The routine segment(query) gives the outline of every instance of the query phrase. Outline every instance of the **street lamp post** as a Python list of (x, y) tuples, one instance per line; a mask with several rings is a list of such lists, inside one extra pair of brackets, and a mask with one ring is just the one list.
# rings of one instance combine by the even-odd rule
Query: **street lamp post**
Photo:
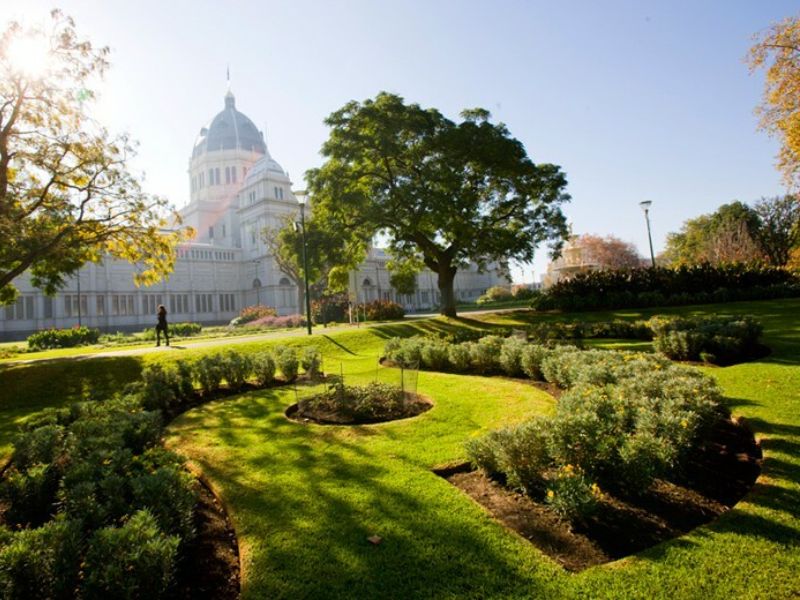
[(254, 285), (257, 291), (257, 305), (261, 306), (260, 305), (260, 295), (261, 281), (258, 275), (258, 272), (260, 264), (260, 260), (255, 259), (251, 262), (254, 264), (255, 275), (254, 280)]
[(307, 196), (306, 192), (298, 192), (297, 197), (300, 208), (303, 255), (304, 287), (305, 285), (305, 303), (307, 327), (308, 335), (312, 335), (311, 313), (308, 272), (307, 252), (305, 219), (305, 208), (307, 201)]
[(644, 212), (647, 226), (650, 254), (652, 267), (655, 268), (656, 264), (654, 255), (650, 223), (649, 214), (649, 210), (653, 201), (647, 200), (639, 203)]

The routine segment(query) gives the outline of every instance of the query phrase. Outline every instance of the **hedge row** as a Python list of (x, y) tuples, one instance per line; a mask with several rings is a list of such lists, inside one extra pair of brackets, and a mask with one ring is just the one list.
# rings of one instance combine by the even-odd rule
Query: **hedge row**
[[(427, 369), (482, 373), (499, 373), (549, 382), (567, 390), (559, 399), (554, 417), (539, 417), (468, 442), (467, 452), (473, 464), (536, 499), (550, 504), (556, 512), (572, 520), (582, 519), (593, 511), (606, 489), (628, 494), (642, 494), (655, 479), (669, 474), (679, 467), (704, 427), (719, 417), (720, 394), (713, 380), (692, 369), (674, 364), (666, 357), (653, 354), (598, 350), (585, 351), (566, 345), (551, 347), (530, 343), (519, 337), (487, 336), (473, 341), (458, 343), (423, 337), (389, 340), (385, 350), (386, 357), (402, 365), (419, 365)], [(745, 345), (755, 344), (761, 329), (751, 318), (706, 320), (654, 319), (647, 323), (648, 329), (656, 334), (656, 339), (691, 326), (717, 343), (723, 336), (743, 341)], [(601, 327), (598, 331), (616, 335), (614, 328)]]
[(163, 420), (159, 411), (146, 411), (135, 397), (128, 396), (106, 401), (77, 404), (68, 409), (50, 410), (35, 418), (16, 439), (13, 461), (2, 484), (2, 496), (7, 506), (4, 525), (0, 530), (0, 593), (5, 598), (85, 598), (134, 597), (162, 598), (171, 595), (180, 548), (194, 537), (195, 480), (184, 470), (182, 458), (160, 447)]
[(534, 299), (531, 307), (538, 310), (587, 310), (712, 303), (800, 296), (800, 280), (795, 274), (783, 269), (772, 267), (755, 267), (739, 264), (716, 266), (705, 264), (694, 266), (682, 266), (674, 269), (661, 267), (594, 271), (579, 273), (567, 280), (559, 281)]
[(250, 380), (263, 387), (274, 383), (277, 370), (287, 382), (296, 379), (300, 365), (311, 378), (321, 372), (321, 356), (317, 348), (306, 348), (301, 357), (290, 347), (278, 347), (273, 351), (250, 356), (231, 351), (167, 365), (152, 364), (143, 370), (141, 380), (127, 387), (123, 396), (102, 402), (84, 402), (65, 409), (51, 409), (32, 419), (15, 441), (12, 462), (0, 486), (0, 499), (5, 504), (4, 525), (0, 527), (0, 595), (4, 598), (175, 598), (175, 572), (183, 548), (195, 538), (194, 523), (197, 481), (184, 469), (183, 459), (160, 446), (164, 420), (197, 403), (196, 384), (207, 398), (220, 390), (224, 380), (230, 390), (239, 390)]
[(31, 334), (27, 339), (28, 349), (37, 350), (72, 347), (80, 345), (88, 345), (97, 343), (100, 336), (99, 330), (84, 326), (65, 329), (48, 329)]
[(568, 389), (557, 402), (555, 415), (535, 418), (488, 434), (466, 443), (467, 454), (474, 465), (539, 501), (550, 504), (556, 512), (571, 520), (579, 520), (592, 513), (603, 496), (603, 489), (629, 495), (644, 493), (655, 478), (667, 476), (679, 469), (694, 447), (703, 429), (719, 417), (720, 393), (713, 380), (694, 370), (672, 364), (667, 359), (652, 355), (605, 351), (584, 351), (561, 347), (550, 351), (540, 366), (544, 379)]
[[(171, 323), (168, 325), (168, 329), (170, 337), (190, 337), (199, 335), (202, 331), (202, 326), (200, 323), (188, 322), (179, 322), (177, 323)], [(155, 327), (150, 327), (142, 331), (141, 335), (142, 339), (148, 340), (152, 340), (156, 339), (156, 334)]]
[[(475, 332), (470, 334), (474, 339), (464, 341), (422, 336), (388, 340), (383, 355), (394, 362), (406, 367), (418, 366), (425, 369), (459, 372), (493, 373), (538, 378), (540, 364), (554, 342), (577, 340), (589, 338), (653, 339), (655, 349), (673, 360), (700, 360), (717, 364), (729, 364), (750, 358), (757, 355), (762, 326), (750, 316), (686, 318), (656, 316), (647, 321), (615, 321), (595, 323), (541, 323), (506, 337)], [(529, 339), (541, 345), (529, 344)]]

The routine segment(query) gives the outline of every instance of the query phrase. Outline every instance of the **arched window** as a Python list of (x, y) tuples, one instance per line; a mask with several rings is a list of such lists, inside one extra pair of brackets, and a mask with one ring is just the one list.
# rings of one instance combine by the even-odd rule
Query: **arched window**
[(289, 279), (285, 277), (284, 277), (280, 279), (279, 284), (281, 286), (291, 286), (291, 283)]
[(255, 289), (262, 287), (262, 284), (259, 278), (255, 278), (253, 281), (252, 287)]
[(371, 287), (372, 285), (372, 283), (370, 279), (369, 278), (365, 278), (362, 283), (362, 286), (365, 287)]

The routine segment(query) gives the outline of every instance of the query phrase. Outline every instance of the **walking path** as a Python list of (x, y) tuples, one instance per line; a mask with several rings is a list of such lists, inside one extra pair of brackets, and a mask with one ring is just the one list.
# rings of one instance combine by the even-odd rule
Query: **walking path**
[[(177, 345), (156, 347), (151, 345), (132, 348), (75, 354), (61, 357), (51, 357), (4, 361), (4, 364), (25, 364), (43, 361), (74, 360), (97, 358), (144, 355), (156, 352), (171, 352), (189, 349), (232, 345), (270, 340), (280, 338), (298, 337), (308, 335), (305, 327), (290, 331), (280, 331), (230, 337), (215, 338), (198, 341), (193, 341), (189, 338), (179, 339)], [(392, 322), (374, 322), (357, 325), (346, 324), (329, 327), (315, 326), (313, 330), (314, 335), (328, 334), (343, 331), (354, 330), (360, 327), (373, 327), (394, 323)], [(506, 309), (492, 309), (462, 312), (460, 316), (466, 317), (480, 314), (514, 312), (521, 308), (508, 308)], [(405, 320), (417, 320), (439, 317), (438, 313), (406, 315)]]

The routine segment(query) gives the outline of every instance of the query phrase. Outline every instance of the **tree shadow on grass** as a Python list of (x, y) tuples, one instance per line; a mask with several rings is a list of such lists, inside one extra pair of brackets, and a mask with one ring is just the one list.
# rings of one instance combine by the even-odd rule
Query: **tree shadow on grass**
[[(183, 431), (203, 427), (222, 443), (209, 442), (214, 460), (193, 456), (193, 460), (217, 486), (230, 510), (246, 558), (242, 592), (257, 597), (418, 597), (511, 596), (527, 581), (531, 595), (555, 596), (547, 593), (558, 567), (542, 562), (540, 574), (518, 557), (520, 541), (506, 535), (447, 484), (427, 471), (401, 459), (392, 459), (374, 452), (368, 439), (348, 436), (344, 429), (303, 426), (286, 420), (281, 412), (286, 399), (270, 393), (215, 407), (212, 415), (186, 413), (177, 425)], [(374, 546), (366, 538), (378, 534), (383, 540)], [(269, 440), (261, 448), (253, 444), (257, 439)]]

